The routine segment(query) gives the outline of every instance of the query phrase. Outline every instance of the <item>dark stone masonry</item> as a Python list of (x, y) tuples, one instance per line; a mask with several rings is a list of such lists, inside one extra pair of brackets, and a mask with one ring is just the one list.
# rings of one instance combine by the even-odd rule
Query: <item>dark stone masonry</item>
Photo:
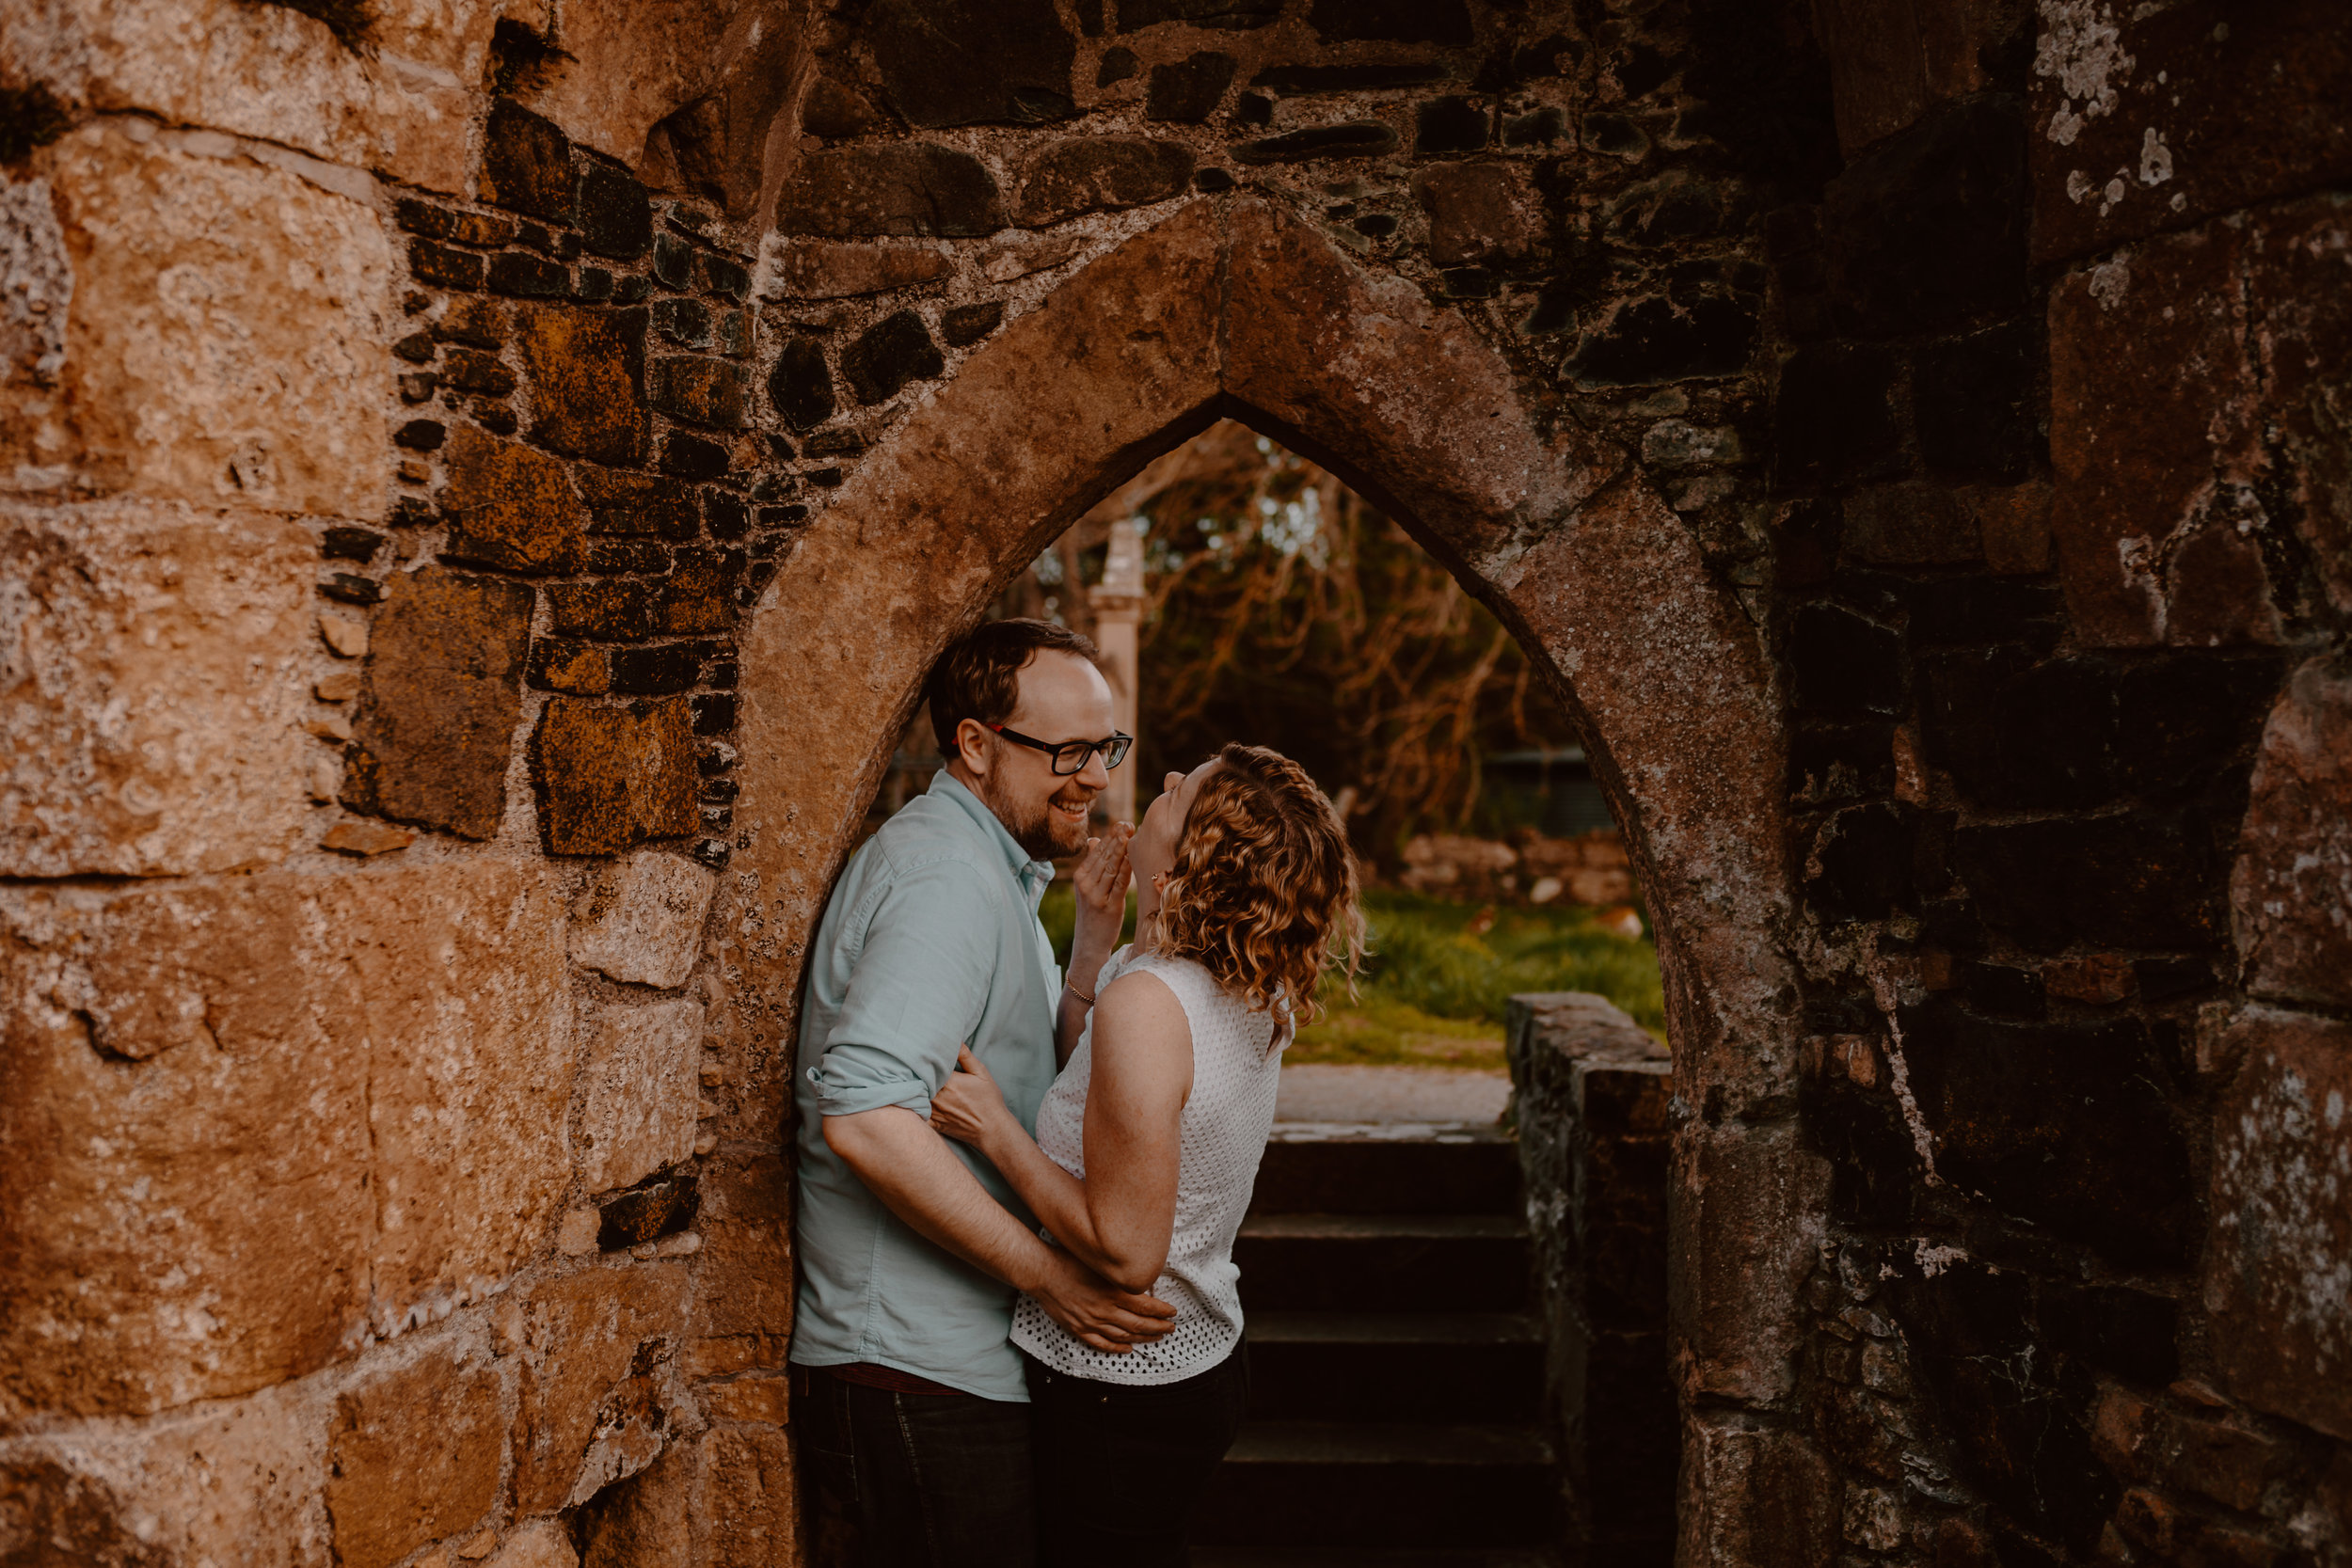
[(1624, 1301), (1558, 1231), (1537, 1239), (1591, 1329), (1640, 1441), (1586, 1459), (1571, 1560), (1614, 1528), (1594, 1487), (1672, 1507), (1675, 1561), (1769, 1568), (2339, 1568), (2352, 1560), (2352, 31), (2330, 0), (728, 0), (695, 8), (278, 4), (68, 0), (0, 18), (0, 1559), (271, 1567), (801, 1562), (789, 1402), (789, 1056), (802, 952), (934, 651), (1085, 507), (1211, 420), (1233, 417), (1326, 464), (1398, 518), (1503, 622), (1585, 738), (1660, 940), (1673, 1060), (1613, 1077), (1589, 1126), (1651, 1184), (1587, 1215), (1630, 1259)]

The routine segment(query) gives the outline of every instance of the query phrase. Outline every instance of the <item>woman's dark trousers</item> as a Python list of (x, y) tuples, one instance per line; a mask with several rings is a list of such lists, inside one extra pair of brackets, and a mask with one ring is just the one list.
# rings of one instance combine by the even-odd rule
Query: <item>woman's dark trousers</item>
[(1195, 1505), (1242, 1425), (1248, 1397), (1245, 1352), (1238, 1346), (1223, 1363), (1178, 1383), (1149, 1386), (1116, 1385), (1068, 1376), (1027, 1357), (1026, 1368), (1035, 1416), (1035, 1458), (1039, 1496), (1039, 1568), (1184, 1568), (1185, 1528)]

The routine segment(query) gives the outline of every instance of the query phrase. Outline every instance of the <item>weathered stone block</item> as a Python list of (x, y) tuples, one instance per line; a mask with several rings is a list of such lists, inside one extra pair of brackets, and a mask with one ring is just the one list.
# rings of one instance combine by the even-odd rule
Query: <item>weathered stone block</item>
[(1828, 714), (1900, 713), (1907, 704), (1909, 688), (1901, 657), (1901, 641), (1896, 633), (1838, 604), (1817, 603), (1799, 610), (1788, 644), (1799, 707)]
[(591, 517), (590, 533), (600, 535), (656, 537), (680, 541), (693, 536), (699, 528), (694, 494), (674, 478), (583, 466), (574, 470), (579, 491)]
[[(741, 26), (744, 13), (723, 7), (674, 7), (654, 8), (624, 4), (582, 6), (562, 15), (559, 40), (563, 54), (530, 86), (531, 107), (561, 125), (575, 143), (633, 166), (644, 156), (647, 135), (657, 123), (676, 115), (670, 128), (704, 157), (756, 159), (756, 140), (728, 140), (729, 101), (764, 129), (768, 119), (734, 90), (713, 81), (713, 65), (730, 25)], [(764, 42), (745, 39), (732, 47), (746, 50), (737, 69), (781, 81), (786, 67), (772, 52), (784, 41), (778, 28), (763, 24)], [(548, 27), (551, 9), (534, 5), (528, 13), (534, 28)]]
[(606, 580), (549, 585), (548, 596), (555, 630), (561, 634), (607, 641), (632, 641), (647, 635), (654, 624), (653, 590), (650, 584)]
[(1145, 118), (1150, 120), (1197, 124), (1208, 119), (1232, 83), (1238, 63), (1232, 55), (1219, 52), (1200, 52), (1177, 62), (1152, 66), (1146, 83)]
[[(2327, 372), (2352, 345), (2352, 304), (2331, 282), (2352, 252), (2352, 223), (2338, 201), (2322, 198), (2214, 222), (2065, 277), (2051, 293), (2051, 457), (2058, 482), (2052, 527), (2070, 607), (2080, 633), (2091, 643), (2216, 645), (2279, 642), (2296, 584), (2273, 581), (2264, 533), (2296, 530), (2315, 559), (2323, 587), (2338, 603), (2352, 603), (2352, 481)], [(2244, 299), (2243, 315), (2211, 309), (2215, 298)]]
[(20, 891), (2, 913), (7, 1048), (0, 1069), (0, 1158), (36, 1178), (0, 1190), (0, 1221), (18, 1250), (0, 1289), (0, 1327), (17, 1351), (0, 1377), (6, 1409), (135, 1414), (246, 1391), (307, 1373), (344, 1352), (370, 1323), (382, 1334), (468, 1299), (510, 1272), (536, 1243), (570, 1173), (563, 1122), (571, 1076), (559, 908), (540, 869), (497, 860), (324, 876), (276, 874), (115, 895)]
[(562, 1523), (557, 1520), (543, 1518), (531, 1521), (503, 1540), (495, 1554), (485, 1560), (483, 1568), (578, 1568), (580, 1560)]
[(2296, 0), (2244, 14), (2209, 1), (2152, 13), (2129, 8), (2088, 7), (2049, 13), (2034, 64), (2030, 106), (2036, 261), (2090, 255), (2153, 233), (2352, 175), (2352, 131), (2340, 107), (2352, 94), (2352, 48), (2328, 0)]
[(2344, 1200), (2352, 1186), (2352, 1025), (2305, 1015), (2256, 1010), (2233, 1026), (2224, 1050), (2244, 1059), (2217, 1108), (2205, 1292), (2206, 1308), (2231, 1330), (2215, 1338), (2215, 1351), (2233, 1393), (2251, 1403), (2342, 1438), (2352, 1437), (2352, 1209)]
[(892, 106), (913, 126), (930, 128), (982, 123), (1031, 124), (1069, 118), (1076, 112), (1069, 91), (1075, 45), (1051, 0), (995, 0), (988, 6), (939, 6), (914, 0), (885, 0), (867, 14), (862, 33), (872, 54)]
[(498, 1375), (442, 1352), (428, 1354), (404, 1368), (386, 1372), (339, 1395), (328, 1440), (330, 1466), (325, 1499), (333, 1521), (336, 1558), (346, 1568), (387, 1568), (432, 1540), (469, 1529), (497, 1502), (503, 1439)]
[(297, 150), (353, 170), (378, 169), (400, 181), (444, 192), (459, 191), (469, 167), (469, 142), (478, 100), (463, 84), (481, 81), (495, 10), (485, 6), (463, 6), (454, 16), (439, 5), (403, 0), (377, 8), (380, 49), (358, 53), (342, 46), (324, 23), (291, 7), (256, 7), (222, 0), (168, 8), (114, 0), (69, 0), (63, 4), (0, 14), (0, 49), (21, 78), (48, 84), (62, 100), (99, 112), (146, 111), (169, 125), (209, 128)]
[(1898, 0), (1892, 4), (1857, 0), (1830, 0), (1816, 15), (1823, 48), (1830, 57), (1839, 143), (1850, 160), (1870, 145), (1914, 123), (1931, 103), (1977, 91), (1988, 85), (1985, 60), (1996, 57), (2019, 22), (2016, 16), (1950, 0)]
[(743, 367), (723, 359), (684, 355), (662, 357), (653, 363), (649, 401), (654, 408), (675, 419), (717, 429), (736, 429), (747, 422), (748, 387)]
[(1922, 455), (1931, 470), (1949, 478), (2014, 483), (2025, 479), (2043, 451), (2036, 387), (2041, 356), (2037, 335), (2026, 323), (2012, 322), (1921, 349), (1914, 367), (1914, 424)]
[(697, 684), (701, 667), (701, 652), (691, 644), (663, 644), (655, 646), (617, 649), (610, 656), (612, 690), (624, 695), (661, 696), (684, 691)]
[(786, 246), (775, 268), (776, 287), (787, 297), (814, 300), (849, 297), (894, 290), (944, 277), (952, 270), (947, 258), (934, 251), (857, 243), (801, 240)]
[(70, 296), (53, 302), (64, 328), (40, 383), (19, 388), (0, 413), (0, 460), (36, 486), (135, 492), (193, 501), (373, 519), (383, 513), (388, 477), (383, 401), (391, 368), (387, 349), (391, 261), (378, 217), (365, 206), (279, 169), (188, 150), (188, 137), (154, 132), (144, 121), (90, 123), (34, 157), (29, 245), (70, 268)]
[(2194, 949), (2209, 946), (2220, 937), (2224, 916), (2219, 898), (2223, 878), (2205, 832), (2176, 815), (2131, 814), (2090, 819), (2030, 821), (1964, 827), (1954, 836), (1953, 865), (1988, 923), (2036, 953), (2057, 953), (2076, 942), (2130, 949)]
[(841, 149), (803, 157), (778, 199), (778, 232), (850, 238), (877, 235), (937, 235), (954, 237), (987, 235), (1005, 225), (996, 182), (978, 160), (959, 150), (930, 143), (902, 143), (872, 148)]
[(670, 989), (686, 983), (699, 951), (703, 926), (717, 886), (717, 875), (694, 863), (656, 851), (641, 851), (615, 867), (572, 926), (572, 959), (619, 981)]
[(532, 389), (532, 438), (557, 451), (611, 466), (629, 467), (643, 460), (649, 436), (644, 387), (646, 369), (644, 347), (649, 317), (644, 308), (610, 310), (565, 306), (547, 306), (522, 310), (516, 340)]
[(2263, 330), (2251, 335), (2277, 434), (2276, 465), (2270, 485), (2294, 496), (2288, 507), (2328, 602), (2340, 613), (2352, 612), (2352, 441), (2345, 440), (2341, 367), (2352, 360), (2352, 293), (2339, 286), (2352, 250), (2352, 201), (2324, 196), (2265, 214), (2248, 247), (2253, 309)]
[(476, 214), (412, 198), (402, 198), (395, 203), (396, 221), (402, 229), (421, 235), (474, 247), (494, 248), (512, 243), (517, 232), (517, 226), (513, 220), (489, 214)]
[(540, 638), (532, 642), (529, 680), (536, 688), (582, 696), (603, 695), (612, 689), (606, 650), (559, 638)]
[(790, 430), (802, 432), (812, 430), (831, 418), (838, 407), (821, 341), (803, 336), (788, 341), (781, 351), (766, 384), (770, 399), (779, 417)]
[(945, 361), (920, 316), (911, 309), (895, 312), (866, 331), (842, 353), (842, 373), (861, 404), (869, 405), (886, 402), (912, 381), (935, 377), (945, 372)]
[(459, 575), (436, 566), (392, 577), (389, 600), (374, 624), (373, 648), (353, 724), (353, 745), (346, 754), (342, 800), (355, 810), (439, 828), (479, 840), (495, 836), (505, 811), (505, 776), (520, 712), (520, 689), (534, 599), (530, 587), (503, 579)]
[(486, 264), (483, 257), (423, 240), (414, 240), (408, 245), (409, 274), (413, 280), (436, 287), (461, 290), (475, 290), (482, 286)]
[(446, 384), (459, 390), (502, 398), (513, 392), (517, 383), (514, 372), (491, 355), (471, 350), (453, 350), (444, 357), (441, 373)]
[(703, 1412), (714, 1421), (751, 1422), (780, 1426), (787, 1423), (790, 1404), (789, 1381), (787, 1377), (755, 1375), (707, 1385), (700, 1389)]
[(125, 1499), (102, 1477), (72, 1468), (47, 1455), (26, 1453), (0, 1461), (0, 1495), (8, 1498), (8, 1535), (0, 1539), (19, 1560), (96, 1564), (107, 1568), (166, 1568), (172, 1560), (167, 1550), (140, 1540), (126, 1518)]
[(1293, 163), (1315, 159), (1368, 157), (1393, 151), (1399, 144), (1394, 130), (1375, 119), (1300, 129), (1233, 145), (1229, 150), (1236, 162), (1251, 166)]
[(1677, 1378), (1686, 1399), (1711, 1394), (1764, 1405), (1784, 1401), (1794, 1388), (1799, 1334), (1795, 1303), (1825, 1225), (1830, 1173), (1828, 1164), (1804, 1146), (1795, 1130), (1737, 1130), (1727, 1127), (1687, 1137), (1677, 1152), (1671, 1243), (1670, 1299)]
[(1021, 182), (1015, 203), (1016, 221), (1029, 227), (1042, 227), (1090, 212), (1122, 210), (1171, 198), (1184, 192), (1195, 164), (1194, 153), (1181, 144), (1136, 136), (1065, 138), (1047, 147), (1030, 162)]
[(1843, 542), (1850, 554), (1857, 560), (1880, 565), (1942, 565), (1964, 563), (1981, 558), (1980, 529), (1949, 487), (1918, 482), (1861, 489), (1846, 499)]
[(691, 1561), (693, 1549), (694, 1482), (700, 1458), (697, 1444), (683, 1441), (672, 1444), (650, 1466), (601, 1494), (582, 1510), (582, 1560), (587, 1568), (636, 1568), (639, 1564)]
[(1922, 1125), (1933, 1137), (1935, 1169), (1947, 1180), (2039, 1226), (2084, 1243), (2128, 1266), (2176, 1263), (2189, 1243), (2191, 1196), (2187, 1144), (2160, 1088), (2164, 1068), (2145, 1027), (2135, 1020), (2093, 1024), (2012, 1022), (1978, 1017), (1940, 998), (1900, 1012), (1909, 1082)]
[(652, 309), (655, 328), (674, 343), (688, 348), (709, 348), (712, 343), (712, 320), (709, 307), (698, 299), (669, 299), (657, 302)]
[(1523, 259), (1543, 242), (1546, 218), (1524, 170), (1517, 166), (1483, 164), (1439, 164), (1417, 170), (1410, 181), (1411, 193), (1428, 214), (1430, 257), (1435, 265), (1446, 267)]
[(578, 193), (578, 214), (582, 246), (593, 254), (630, 261), (644, 255), (653, 242), (652, 208), (645, 187), (625, 170), (590, 159), (581, 173)]
[(2263, 736), (2232, 882), (2233, 927), (2250, 989), (2259, 993), (2324, 1004), (2352, 1005), (2352, 673), (2334, 661), (2313, 660), (2297, 669), (2272, 712)]
[(696, 1135), (703, 1009), (699, 1000), (681, 998), (632, 1006), (604, 1006), (592, 1009), (584, 1021), (588, 1050), (586, 1103), (582, 1116), (581, 1178), (592, 1194), (630, 1186), (655, 1172), (690, 1157)]
[(301, 733), (310, 642), (311, 540), (298, 523), (256, 513), (210, 514), (173, 504), (123, 501), (0, 514), (0, 577), (12, 599), (0, 638), (0, 874), (19, 877), (217, 872), (277, 859), (294, 846), (306, 810), (304, 778), (315, 745)]
[(524, 1514), (548, 1513), (584, 1501), (607, 1484), (642, 1470), (660, 1453), (666, 1431), (679, 1424), (683, 1402), (671, 1364), (683, 1332), (689, 1284), (685, 1269), (673, 1263), (640, 1267), (592, 1268), (534, 1287), (525, 1306), (517, 1412), (514, 1432), (516, 1512)]
[(1921, 121), (1871, 149), (1827, 186), (1821, 220), (1834, 317), (1844, 332), (1868, 336), (1943, 329), (2014, 311), (2026, 302), (2027, 203), (2024, 127), (2015, 101), (1992, 96), (1932, 109)]
[(994, 331), (1004, 319), (1003, 301), (988, 301), (983, 303), (950, 308), (944, 312), (941, 320), (942, 335), (950, 345), (961, 347), (979, 341)]
[(445, 554), (452, 559), (522, 572), (576, 573), (586, 563), (585, 520), (565, 465), (530, 447), (498, 439), (469, 424), (451, 431), (444, 460), (445, 484), (441, 499), (453, 519)]
[(659, 628), (675, 636), (724, 631), (732, 626), (735, 617), (733, 592), (743, 577), (741, 559), (737, 559), (731, 571), (726, 559), (707, 552), (683, 552), (671, 577), (662, 583), (658, 612)]
[(1692, 1421), (1685, 1427), (1684, 1484), (1695, 1506), (1682, 1510), (1677, 1561), (1753, 1565), (1756, 1568), (1814, 1568), (1836, 1560), (1839, 1531), (1841, 1485), (1836, 1473), (1806, 1438), (1792, 1433), (1743, 1425), (1734, 1417), (1717, 1416)]
[(700, 1438), (702, 1456), (696, 1521), (703, 1560), (722, 1568), (760, 1568), (769, 1563), (792, 1560), (799, 1555), (797, 1483), (791, 1435), (787, 1429), (754, 1426), (714, 1428)]
[(2035, 483), (2004, 489), (1972, 491), (1964, 499), (1978, 521), (1985, 562), (1994, 573), (2035, 577), (2051, 569), (2052, 548), (2049, 524), (2051, 491), (2047, 483)]
[(569, 224), (573, 215), (574, 184), (569, 140), (554, 122), (503, 97), (493, 103), (485, 129), (481, 190), (483, 200), (557, 223)]
[(570, 270), (560, 263), (522, 252), (508, 251), (492, 257), (485, 274), (485, 285), (490, 291), (521, 298), (543, 299), (562, 299), (573, 293)]
[(599, 706), (560, 697), (549, 702), (532, 743), (543, 836), (551, 853), (607, 854), (623, 851), (646, 839), (689, 834), (695, 829), (693, 745), (690, 707), (683, 700), (641, 702), (630, 706)]
[(1890, 409), (1897, 369), (1893, 356), (1879, 345), (1824, 344), (1802, 348), (1783, 365), (1775, 404), (1773, 442), (1776, 475), (1783, 483), (1829, 483), (1866, 475), (1881, 467), (1899, 446), (1899, 435)]
[[(328, 1518), (323, 1504), (332, 1394), (299, 1382), (110, 1433), (92, 1444), (87, 1427), (10, 1444), (24, 1469), (0, 1462), (0, 1495), (38, 1520), (31, 1539), (66, 1544), (67, 1556), (50, 1560), (120, 1568), (164, 1568), (195, 1563), (238, 1564), (242, 1568), (323, 1568), (329, 1559)], [(41, 1520), (44, 1508), (77, 1499), (91, 1505), (87, 1513), (70, 1506)], [(6, 1538), (21, 1552), (25, 1535)], [(7, 1515), (21, 1531), (24, 1513)]]

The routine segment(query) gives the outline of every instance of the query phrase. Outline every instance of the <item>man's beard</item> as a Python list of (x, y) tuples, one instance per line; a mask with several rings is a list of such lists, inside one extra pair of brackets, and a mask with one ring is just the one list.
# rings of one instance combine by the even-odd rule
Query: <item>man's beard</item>
[(1044, 861), (1070, 856), (1084, 848), (1089, 823), (1083, 818), (1074, 825), (1067, 825), (1049, 809), (1055, 800), (1073, 806), (1090, 804), (1092, 795), (1066, 785), (1046, 801), (1027, 806), (1025, 816), (1015, 815), (1025, 808), (999, 798), (992, 785), (983, 792), (983, 800), (1003, 824), (1023, 851), (1033, 860)]

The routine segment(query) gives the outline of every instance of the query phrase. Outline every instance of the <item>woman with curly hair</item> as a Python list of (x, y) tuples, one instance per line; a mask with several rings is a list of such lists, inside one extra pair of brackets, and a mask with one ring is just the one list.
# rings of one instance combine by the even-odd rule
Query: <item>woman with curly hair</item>
[[(1035, 1419), (1041, 1562), (1047, 1568), (1183, 1564), (1185, 1519), (1243, 1421), (1248, 1385), (1232, 1247), (1272, 1125), (1280, 1056), (1298, 1024), (1315, 1016), (1317, 986), (1335, 964), (1351, 979), (1363, 946), (1355, 864), (1339, 816), (1299, 765), (1266, 748), (1232, 744), (1188, 774), (1170, 773), (1126, 849), (1138, 883), (1136, 940), (1109, 958), (1092, 993), (1070, 987), (1091, 1008), (1068, 1061), (1040, 1107), (1034, 1141), (970, 1054), (932, 1103), (932, 1125), (982, 1151), (1037, 1215), (1049, 1238), (1115, 1284), (1173, 1304), (1177, 1318), (1165, 1337), (1106, 1353), (1085, 1344), (1025, 1298), (1016, 1307), (1010, 1339), (1025, 1353)], [(1112, 880), (1122, 903), (1126, 872)]]

